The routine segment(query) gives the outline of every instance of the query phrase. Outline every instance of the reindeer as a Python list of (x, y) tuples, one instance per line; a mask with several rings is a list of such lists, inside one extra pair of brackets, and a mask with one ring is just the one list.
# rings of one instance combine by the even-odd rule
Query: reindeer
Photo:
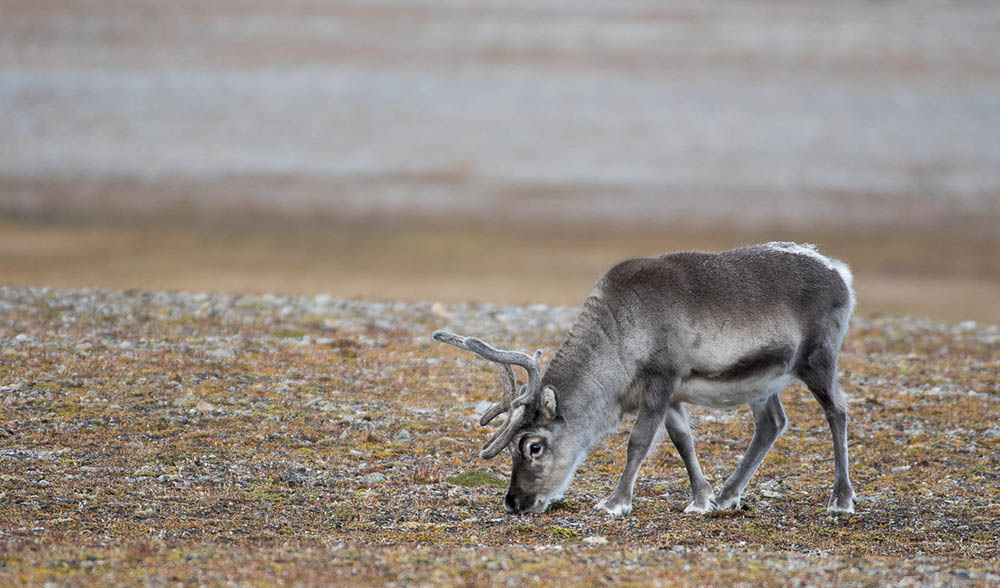
[[(846, 400), (837, 382), (837, 358), (855, 302), (850, 269), (841, 262), (821, 255), (814, 246), (774, 242), (718, 253), (686, 252), (622, 261), (602, 276), (591, 291), (572, 329), (543, 374), (540, 355), (497, 349), (475, 338), (437, 331), (432, 338), (477, 354), (499, 366), (504, 398), (485, 412), (479, 422), (484, 426), (505, 412), (505, 421), (481, 448), (480, 457), (488, 460), (507, 447), (512, 457), (512, 472), (503, 507), (510, 513), (541, 513), (564, 495), (579, 464), (603, 435), (617, 428), (626, 414), (637, 415), (628, 440), (625, 466), (615, 490), (594, 507), (616, 517), (631, 513), (635, 477), (664, 428), (687, 468), (692, 497), (684, 513), (707, 513), (716, 509), (738, 508), (746, 485), (787, 425), (779, 394), (794, 377), (803, 382), (822, 407), (832, 433), (834, 456), (834, 483), (827, 510), (833, 513), (854, 512), (855, 495), (848, 473)], [(703, 473), (697, 457), (684, 404), (688, 403), (722, 409), (749, 403), (756, 427), (747, 451), (717, 496)], [(528, 381), (518, 389), (511, 365), (525, 369)]]

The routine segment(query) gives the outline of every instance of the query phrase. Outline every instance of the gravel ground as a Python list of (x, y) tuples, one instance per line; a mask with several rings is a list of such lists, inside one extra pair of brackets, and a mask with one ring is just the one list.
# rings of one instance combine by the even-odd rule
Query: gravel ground
[[(682, 515), (688, 491), (683, 468), (671, 447), (663, 447), (643, 466), (632, 516), (612, 520), (589, 508), (611, 489), (622, 466), (627, 425), (594, 451), (561, 504), (541, 517), (508, 517), (500, 506), (508, 464), (476, 458), (484, 432), (474, 421), (495, 394), (492, 367), (429, 340), (429, 332), (442, 327), (516, 348), (553, 350), (575, 318), (576, 309), (533, 306), (348, 301), (329, 297), (226, 296), (177, 292), (64, 290), (4, 287), (0, 297), (0, 584), (67, 585), (202, 583), (322, 585), (345, 580), (365, 584), (711, 584), (986, 585), (1000, 583), (1000, 423), (1000, 328), (970, 322), (950, 324), (908, 317), (856, 316), (842, 355), (842, 384), (852, 398), (850, 435), (853, 475), (860, 497), (857, 515), (831, 518), (823, 510), (832, 477), (830, 440), (817, 406), (799, 386), (784, 393), (791, 425), (748, 488), (743, 509), (704, 517)], [(747, 412), (696, 411), (696, 443), (710, 481), (718, 485), (738, 459), (753, 429)]]

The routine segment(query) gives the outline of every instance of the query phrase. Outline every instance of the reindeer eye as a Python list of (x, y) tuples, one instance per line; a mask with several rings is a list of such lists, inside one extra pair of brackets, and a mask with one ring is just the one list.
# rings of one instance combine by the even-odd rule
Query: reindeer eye
[(529, 449), (530, 455), (533, 457), (538, 456), (542, 451), (542, 443), (535, 442), (530, 444)]

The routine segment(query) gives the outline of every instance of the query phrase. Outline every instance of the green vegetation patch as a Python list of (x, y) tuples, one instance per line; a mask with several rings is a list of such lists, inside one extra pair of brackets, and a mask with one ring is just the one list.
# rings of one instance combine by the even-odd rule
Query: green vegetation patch
[(303, 331), (288, 329), (284, 329), (278, 331), (274, 333), (274, 337), (280, 339), (300, 339), (304, 337), (307, 333)]
[(503, 488), (508, 484), (503, 480), (489, 473), (478, 471), (471, 471), (452, 476), (446, 479), (448, 482), (455, 485), (468, 487), (485, 486), (493, 486)]
[(562, 500), (552, 503), (549, 507), (549, 512), (554, 512), (552, 513), (563, 511), (567, 513), (578, 513), (582, 511), (583, 505), (579, 501), (568, 499), (570, 500)]
[(578, 535), (577, 531), (569, 528), (558, 526), (553, 526), (548, 529), (549, 534), (556, 537), (563, 538), (572, 538)]

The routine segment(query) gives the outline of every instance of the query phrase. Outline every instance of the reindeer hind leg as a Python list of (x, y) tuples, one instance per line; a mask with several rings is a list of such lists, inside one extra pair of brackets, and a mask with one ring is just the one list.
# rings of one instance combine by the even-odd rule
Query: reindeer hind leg
[(818, 345), (808, 350), (797, 367), (797, 377), (804, 383), (823, 409), (831, 431), (834, 450), (834, 481), (832, 493), (827, 510), (832, 513), (853, 513), (856, 496), (849, 477), (848, 464), (846, 400), (837, 381), (837, 354), (825, 345)]
[(721, 508), (739, 508), (742, 493), (767, 454), (784, 431), (787, 421), (779, 395), (780, 389), (764, 399), (751, 404), (755, 427), (754, 435), (746, 452), (735, 471), (728, 477), (719, 494), (718, 503)]

